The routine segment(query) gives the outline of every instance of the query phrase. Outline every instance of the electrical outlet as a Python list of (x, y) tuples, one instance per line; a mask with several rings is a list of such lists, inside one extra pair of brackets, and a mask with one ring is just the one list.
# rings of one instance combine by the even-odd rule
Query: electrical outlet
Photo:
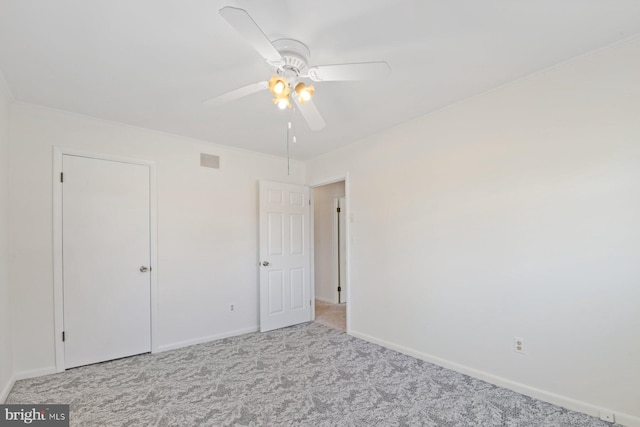
[(525, 352), (525, 345), (524, 347), (525, 342), (523, 338), (518, 337), (514, 337), (514, 346), (513, 348), (516, 353), (524, 354)]
[(604, 410), (600, 410), (600, 419), (607, 422), (612, 423), (616, 422), (615, 421), (615, 415), (613, 412)]
[(235, 310), (235, 306), (236, 305), (232, 304), (230, 306), (230, 311), (234, 312), (233, 311)]

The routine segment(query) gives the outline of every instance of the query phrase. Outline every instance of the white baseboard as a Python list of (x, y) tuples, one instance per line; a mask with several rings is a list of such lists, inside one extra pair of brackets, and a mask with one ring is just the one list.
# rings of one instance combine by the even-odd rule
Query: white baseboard
[(192, 339), (174, 343), (165, 345), (158, 346), (158, 352), (162, 352), (181, 348), (189, 346), (213, 341), (225, 338), (256, 332), (259, 330), (259, 326), (253, 326), (253, 327), (236, 330), (214, 335)]
[(47, 375), (54, 374), (58, 372), (55, 366), (51, 366), (45, 368), (30, 370), (26, 371), (16, 372), (15, 377), (15, 381), (32, 378)]
[(630, 427), (640, 427), (640, 417), (633, 416), (623, 413), (615, 413), (615, 423), (623, 426)]
[[(166, 345), (159, 346), (157, 352), (162, 352), (208, 342), (230, 337), (255, 332), (259, 330), (258, 326), (253, 326), (253, 327), (237, 330), (215, 335), (188, 340)], [(19, 380), (31, 378), (58, 373), (58, 372), (55, 366), (51, 366), (46, 368), (17, 372), (12, 380), (14, 382)], [(5, 387), (9, 390), (13, 387), (13, 383)]]
[(15, 376), (12, 376), (7, 383), (2, 389), (0, 392), (0, 404), (4, 404), (6, 400), (15, 383)]
[(387, 341), (376, 338), (370, 335), (351, 330), (349, 334), (353, 336), (364, 340), (434, 364), (449, 369), (459, 372), (490, 383), (559, 406), (599, 418), (601, 409), (615, 414), (615, 423), (629, 427), (640, 427), (640, 417), (638, 417), (595, 406), (591, 404), (520, 383), (492, 374), (434, 356), (400, 345)]

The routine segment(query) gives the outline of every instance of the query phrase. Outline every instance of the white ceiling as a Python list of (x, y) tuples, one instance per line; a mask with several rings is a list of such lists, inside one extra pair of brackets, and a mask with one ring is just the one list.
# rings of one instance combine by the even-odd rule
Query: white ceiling
[(226, 5), (245, 8), (271, 40), (284, 37), (300, 39), (310, 47), (312, 65), (386, 60), (392, 68), (391, 77), (381, 82), (317, 82), (314, 100), (328, 124), (324, 130), (312, 133), (299, 115), (296, 128), (298, 143), (292, 147), (292, 158), (308, 159), (400, 123), (616, 41), (640, 33), (640, 0), (324, 0), (315, 2), (295, 0), (178, 1), (160, 0), (0, 0), (0, 68), (17, 100), (281, 156), (285, 155), (286, 123), (292, 113), (277, 110), (267, 90), (218, 108), (205, 108), (201, 101), (244, 85), (270, 78), (270, 67), (219, 15), (217, 10)]

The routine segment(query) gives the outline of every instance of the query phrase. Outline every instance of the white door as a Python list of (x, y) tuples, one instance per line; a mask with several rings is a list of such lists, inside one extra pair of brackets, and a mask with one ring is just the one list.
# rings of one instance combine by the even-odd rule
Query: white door
[(309, 216), (309, 188), (304, 186), (262, 181), (259, 186), (260, 282), (260, 331), (267, 331), (309, 321), (311, 320)]
[(64, 342), (65, 368), (69, 368), (147, 352), (151, 350), (150, 303), (150, 175), (149, 166), (63, 154), (62, 213)]

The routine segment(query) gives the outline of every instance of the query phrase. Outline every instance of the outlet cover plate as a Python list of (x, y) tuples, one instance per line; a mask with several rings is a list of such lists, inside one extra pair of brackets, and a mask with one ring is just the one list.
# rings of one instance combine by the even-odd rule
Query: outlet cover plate
[(525, 340), (522, 338), (518, 337), (514, 337), (513, 346), (513, 351), (520, 354), (525, 354), (525, 346), (524, 348)]
[(615, 415), (613, 412), (604, 410), (600, 410), (600, 419), (607, 422), (612, 423), (616, 422), (615, 421)]

